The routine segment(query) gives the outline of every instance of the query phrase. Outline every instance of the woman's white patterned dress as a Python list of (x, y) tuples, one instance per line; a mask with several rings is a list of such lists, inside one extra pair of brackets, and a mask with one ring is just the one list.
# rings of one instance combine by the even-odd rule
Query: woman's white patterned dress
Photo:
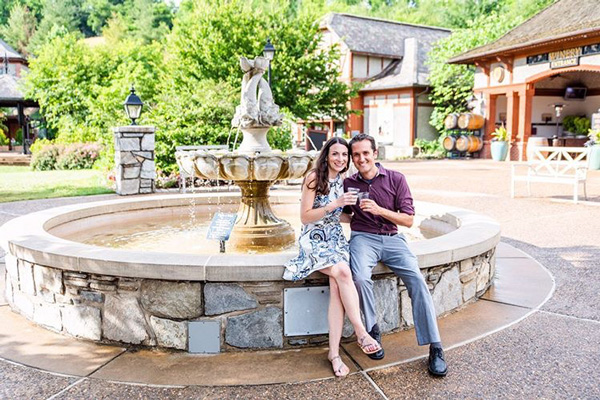
[[(305, 278), (313, 272), (325, 268), (330, 267), (342, 261), (349, 264), (349, 246), (340, 223), (340, 217), (343, 207), (339, 207), (328, 213), (321, 219), (303, 226), (299, 238), (299, 255), (286, 263), (283, 278), (287, 280), (297, 281)], [(312, 209), (323, 207), (343, 195), (343, 180), (339, 174), (335, 179), (330, 180), (330, 191), (328, 195), (318, 194), (315, 198)]]

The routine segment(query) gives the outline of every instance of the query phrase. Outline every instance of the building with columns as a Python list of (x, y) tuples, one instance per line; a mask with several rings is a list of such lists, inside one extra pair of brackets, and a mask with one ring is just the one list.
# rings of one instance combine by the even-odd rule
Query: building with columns
[(544, 144), (570, 146), (582, 146), (588, 139), (581, 133), (565, 132), (561, 123), (567, 115), (591, 119), (600, 107), (600, 8), (597, 0), (559, 0), (492, 43), (470, 50), (451, 59), (450, 63), (476, 65), (474, 92), (479, 99), (485, 119), (484, 154), (489, 156), (491, 134), (497, 126), (504, 124), (512, 138), (511, 160), (525, 160), (528, 144)]
[(340, 52), (341, 80), (348, 83), (359, 82), (363, 84), (358, 96), (351, 100), (351, 109), (360, 113), (351, 115), (347, 121), (328, 120), (300, 122), (311, 137), (320, 137), (319, 142), (336, 134), (365, 132), (376, 138), (387, 158), (408, 154), (412, 154), (412, 146), (416, 138), (432, 139), (438, 137), (435, 129), (428, 123), (433, 107), (428, 98), (428, 68), (425, 63), (427, 55), (436, 41), (449, 35), (449, 29), (409, 24), (386, 20), (345, 14), (331, 13), (322, 19), (320, 27), (323, 37), (322, 46), (326, 47), (338, 45)]

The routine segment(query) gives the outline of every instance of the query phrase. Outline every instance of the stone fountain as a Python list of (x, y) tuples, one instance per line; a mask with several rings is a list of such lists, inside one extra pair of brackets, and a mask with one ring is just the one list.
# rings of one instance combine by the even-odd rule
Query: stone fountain
[(242, 131), (243, 139), (237, 151), (180, 151), (176, 153), (177, 163), (191, 175), (213, 180), (232, 180), (241, 190), (241, 201), (235, 225), (227, 247), (236, 250), (250, 250), (263, 251), (268, 249), (283, 248), (295, 242), (294, 230), (288, 222), (277, 217), (272, 210), (269, 199), (269, 189), (275, 181), (302, 178), (311, 167), (315, 158), (315, 153), (300, 151), (284, 153), (278, 150), (272, 150), (267, 141), (267, 133), (271, 127), (281, 125), (283, 117), (273, 99), (271, 90), (263, 75), (267, 69), (269, 61), (261, 56), (252, 60), (242, 57), (240, 64), (244, 73), (241, 92), (241, 103), (236, 110), (232, 125)]
[[(242, 59), (244, 74), (241, 103), (232, 123), (243, 131), (243, 141), (236, 151), (213, 152), (199, 151), (177, 153), (179, 166), (194, 177), (233, 180), (241, 189), (241, 201), (238, 193), (205, 193), (122, 198), (46, 209), (13, 219), (0, 227), (0, 246), (5, 252), (4, 296), (11, 309), (39, 325), (60, 333), (104, 344), (137, 345), (185, 350), (195, 353), (212, 353), (270, 349), (277, 350), (317, 345), (326, 341), (328, 278), (318, 273), (302, 282), (282, 281), (283, 266), (298, 250), (276, 248), (294, 242), (294, 231), (289, 223), (275, 216), (271, 204), (290, 220), (297, 214), (299, 191), (279, 191), (269, 200), (269, 187), (277, 180), (302, 178), (311, 167), (316, 154), (301, 152), (280, 152), (271, 150), (266, 140), (268, 128), (281, 124), (281, 116), (263, 74), (268, 65), (264, 58)], [(450, 313), (481, 296), (490, 285), (495, 269), (495, 249), (500, 239), (500, 225), (488, 217), (437, 204), (417, 203), (417, 226), (429, 235), (427, 239), (409, 243), (431, 290), (438, 316)], [(141, 222), (151, 231), (157, 223), (189, 215), (190, 201), (199, 219), (210, 220), (215, 203), (221, 209), (234, 210), (238, 207), (237, 222), (228, 247), (234, 250), (224, 254), (212, 254), (204, 248), (193, 254), (182, 252), (183, 244), (177, 243), (168, 249), (114, 248), (86, 243), (83, 239), (88, 232), (95, 236), (103, 231), (111, 237), (120, 229)], [(380, 314), (377, 322), (384, 333), (413, 326), (413, 318), (406, 287), (383, 264), (374, 267), (374, 291)], [(320, 302), (318, 308), (306, 299), (315, 299)], [(265, 250), (249, 255), (249, 249)]]

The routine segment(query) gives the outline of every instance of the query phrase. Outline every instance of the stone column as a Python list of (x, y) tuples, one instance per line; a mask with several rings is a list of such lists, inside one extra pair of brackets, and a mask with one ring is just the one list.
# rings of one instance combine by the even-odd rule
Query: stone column
[(154, 159), (155, 141), (155, 127), (151, 126), (143, 126), (132, 125), (114, 128), (115, 149), (116, 187), (117, 194), (122, 195), (128, 195), (148, 193), (153, 193), (155, 190), (155, 180), (156, 176)]

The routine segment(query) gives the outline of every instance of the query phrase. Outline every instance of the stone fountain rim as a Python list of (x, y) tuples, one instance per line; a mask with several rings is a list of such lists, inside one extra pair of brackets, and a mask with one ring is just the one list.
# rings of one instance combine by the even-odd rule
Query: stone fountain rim
[[(138, 197), (63, 206), (32, 213), (11, 220), (0, 227), (0, 245), (11, 255), (32, 263), (72, 271), (96, 274), (149, 279), (201, 281), (272, 281), (281, 280), (284, 262), (295, 256), (295, 252), (283, 252), (275, 254), (228, 254), (202, 255), (125, 250), (100, 247), (69, 241), (50, 234), (48, 230), (60, 224), (83, 218), (118, 212), (189, 205), (190, 198), (194, 197), (196, 204), (214, 204), (209, 201), (218, 195), (222, 199), (230, 198), (234, 200), (240, 197), (239, 193), (202, 193), (198, 194), (156, 195), (142, 198)], [(430, 239), (408, 244), (418, 258), (421, 269), (459, 261), (479, 255), (494, 248), (500, 242), (500, 225), (490, 217), (467, 210), (434, 203), (414, 202), (420, 215), (428, 215), (457, 228), (450, 233)], [(272, 191), (271, 203), (298, 203), (299, 192), (282, 192)], [(374, 273), (388, 273), (389, 269), (379, 264)]]

